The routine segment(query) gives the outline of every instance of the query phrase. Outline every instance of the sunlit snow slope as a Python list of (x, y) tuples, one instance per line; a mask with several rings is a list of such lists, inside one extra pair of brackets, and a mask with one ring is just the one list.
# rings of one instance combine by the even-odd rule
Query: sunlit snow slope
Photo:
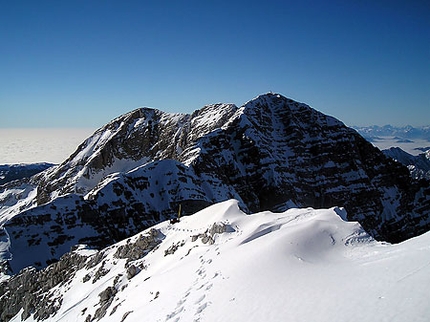
[[(58, 311), (48, 316), (49, 321), (243, 321), (426, 321), (430, 315), (428, 288), (430, 284), (430, 233), (425, 234), (396, 245), (378, 242), (365, 233), (358, 223), (344, 221), (346, 214), (342, 208), (315, 210), (311, 208), (289, 210), (283, 213), (264, 212), (248, 216), (239, 210), (237, 201), (230, 200), (207, 208), (174, 224), (164, 222), (148, 230), (99, 252), (81, 249), (75, 251), (79, 258), (72, 273), (68, 272), (58, 284), (47, 293), (37, 296), (51, 306), (58, 306)], [(35, 321), (34, 312), (42, 312), (36, 306), (26, 321)], [(11, 320), (21, 322), (23, 310)]]

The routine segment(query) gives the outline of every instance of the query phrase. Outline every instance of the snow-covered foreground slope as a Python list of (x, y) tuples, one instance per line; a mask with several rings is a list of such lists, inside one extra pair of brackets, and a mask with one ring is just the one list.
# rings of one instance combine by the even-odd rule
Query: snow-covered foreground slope
[[(239, 210), (237, 201), (230, 200), (207, 208), (174, 224), (165, 222), (100, 252), (92, 251), (81, 248), (66, 256), (58, 263), (40, 272), (33, 284), (40, 283), (35, 301), (19, 311), (12, 321), (21, 321), (23, 316), (30, 316), (26, 321), (34, 321), (38, 315), (52, 321), (299, 321), (426, 321), (430, 315), (430, 305), (428, 301), (428, 287), (430, 283), (430, 233), (425, 234), (396, 245), (378, 242), (365, 233), (358, 223), (343, 221), (347, 214), (339, 208), (317, 210), (311, 209), (291, 209), (283, 213), (263, 212), (248, 216)], [(53, 284), (48, 291), (43, 291), (47, 283)], [(27, 295), (14, 291), (22, 300)], [(12, 281), (20, 276), (10, 278), (9, 286), (13, 288)], [(56, 313), (49, 313), (49, 308), (55, 308)]]

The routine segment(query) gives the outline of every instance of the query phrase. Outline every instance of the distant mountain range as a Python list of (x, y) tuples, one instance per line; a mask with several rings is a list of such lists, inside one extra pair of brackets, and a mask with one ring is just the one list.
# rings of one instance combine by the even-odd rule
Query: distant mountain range
[(372, 126), (367, 126), (361, 127), (353, 126), (352, 128), (356, 129), (364, 138), (371, 142), (381, 139), (383, 137), (391, 137), (397, 139), (400, 143), (404, 142), (408, 142), (408, 140), (414, 140), (419, 139), (428, 141), (430, 146), (430, 126), (414, 127), (411, 126), (397, 127), (391, 125), (379, 126), (374, 125)]
[(430, 180), (430, 126), (416, 127), (409, 126), (403, 127), (396, 127), (389, 125), (383, 126), (355, 127), (356, 130), (365, 138), (379, 148), (388, 156), (408, 167), (413, 178), (418, 179), (425, 178)]

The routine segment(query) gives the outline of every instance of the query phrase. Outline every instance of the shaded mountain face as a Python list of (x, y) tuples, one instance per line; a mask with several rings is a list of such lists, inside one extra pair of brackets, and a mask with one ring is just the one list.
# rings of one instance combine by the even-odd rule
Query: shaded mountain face
[(415, 179), (419, 180), (424, 178), (428, 180), (430, 179), (430, 148), (426, 152), (415, 156), (408, 153), (404, 151), (398, 147), (393, 147), (389, 149), (383, 150), (383, 153), (387, 156), (408, 167), (412, 177)]
[(0, 186), (11, 181), (23, 179), (28, 178), (49, 168), (55, 164), (45, 163), (23, 164), (10, 164), (0, 165)]
[[(430, 183), (424, 180), (417, 182), (411, 179), (408, 169), (386, 156), (357, 133), (334, 118), (325, 115), (305, 105), (276, 94), (265, 94), (238, 107), (232, 104), (210, 104), (192, 114), (171, 114), (148, 108), (138, 109), (119, 117), (97, 131), (77, 148), (75, 153), (59, 166), (53, 167), (31, 179), (30, 188), (21, 193), (21, 201), (11, 198), (13, 186), (0, 195), (8, 204), (0, 214), (13, 258), (9, 263), (13, 272), (31, 264), (41, 267), (56, 260), (74, 244), (83, 243), (100, 248), (125, 238), (163, 220), (174, 217), (181, 203), (185, 216), (216, 202), (235, 198), (244, 212), (256, 212), (264, 210), (281, 211), (293, 207), (327, 208), (334, 206), (345, 207), (349, 219), (359, 221), (375, 239), (398, 242), (425, 232), (430, 228)], [(37, 259), (19, 252), (30, 246), (39, 254)]]

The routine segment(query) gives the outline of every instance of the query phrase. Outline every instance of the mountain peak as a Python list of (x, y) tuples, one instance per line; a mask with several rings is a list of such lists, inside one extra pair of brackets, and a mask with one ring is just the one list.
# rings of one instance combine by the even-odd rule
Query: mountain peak
[[(0, 210), (0, 219), (9, 235), (14, 264), (10, 264), (15, 270), (31, 264), (41, 267), (58, 259), (65, 250), (78, 243), (86, 244), (99, 248), (116, 242), (166, 219), (176, 217), (180, 204), (184, 215), (191, 214), (212, 204), (234, 198), (244, 212), (283, 211), (292, 207), (330, 208), (335, 206), (344, 207), (350, 220), (357, 220), (375, 239), (398, 242), (427, 231), (430, 227), (430, 188), (428, 184), (412, 181), (407, 168), (388, 158), (380, 151), (343, 123), (308, 106), (275, 93), (265, 93), (239, 106), (222, 103), (207, 105), (191, 114), (176, 114), (148, 108), (139, 108), (118, 117), (95, 132), (61, 165), (52, 167), (33, 178), (29, 187), (25, 189), (15, 187), (0, 195), (8, 206)], [(21, 252), (30, 243), (35, 253), (44, 254), (45, 258), (37, 261)], [(39, 234), (50, 236), (44, 242), (34, 237)], [(16, 191), (21, 191), (20, 197), (15, 197)]]

